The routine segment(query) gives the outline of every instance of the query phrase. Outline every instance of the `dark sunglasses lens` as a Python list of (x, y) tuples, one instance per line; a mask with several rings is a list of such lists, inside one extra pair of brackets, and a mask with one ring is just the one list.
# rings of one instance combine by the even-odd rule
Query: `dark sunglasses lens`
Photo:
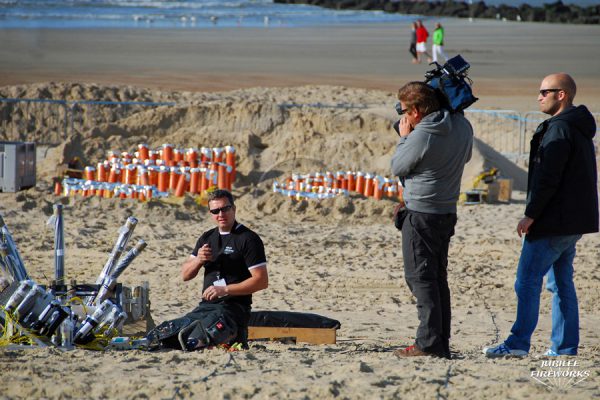
[(401, 106), (401, 103), (397, 102), (399, 103), (396, 103), (395, 107), (396, 111), (399, 115), (401, 115), (405, 112), (404, 111)]
[(221, 211), (222, 212), (224, 213), (228, 211), (233, 207), (231, 205), (225, 206), (224, 207), (210, 210), (209, 211), (210, 213), (214, 215), (218, 215)]

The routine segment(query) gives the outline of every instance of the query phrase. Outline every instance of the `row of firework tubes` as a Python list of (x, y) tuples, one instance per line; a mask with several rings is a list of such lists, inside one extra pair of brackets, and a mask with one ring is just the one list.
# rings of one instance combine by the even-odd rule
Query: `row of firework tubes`
[(273, 182), (273, 192), (280, 193), (289, 197), (297, 199), (308, 198), (328, 198), (343, 195), (347, 195), (351, 192), (357, 193), (378, 200), (385, 198), (402, 200), (403, 188), (401, 182), (397, 179), (392, 179), (359, 171), (339, 171), (335, 173), (329, 172), (317, 172), (313, 174), (293, 174), (282, 183)]
[(138, 150), (132, 153), (124, 152), (118, 154), (112, 151), (108, 152), (107, 159), (99, 162), (96, 167), (87, 165), (84, 169), (84, 179), (66, 178), (55, 183), (55, 195), (68, 195), (79, 194), (85, 197), (94, 196), (109, 198), (133, 198), (143, 201), (156, 197), (167, 197), (171, 195), (182, 198), (187, 192), (193, 195), (200, 194), (213, 187), (230, 190), (236, 176), (236, 154), (233, 146), (207, 148), (209, 147), (179, 149), (170, 144), (163, 144), (159, 150), (152, 150), (145, 144), (138, 144)]
[(125, 253), (125, 248), (138, 222), (136, 218), (130, 216), (120, 229), (118, 238), (96, 282), (98, 290), (90, 294), (85, 300), (87, 307), (83, 307), (84, 315), (77, 315), (69, 305), (69, 297), (78, 293), (59, 295), (54, 288), (64, 287), (64, 260), (65, 256), (62, 204), (55, 204), (54, 213), (48, 223), (54, 226), (54, 244), (55, 284), (50, 288), (45, 288), (37, 284), (30, 278), (10, 232), (1, 215), (0, 216), (0, 293), (8, 289), (11, 284), (18, 285), (5, 304), (0, 304), (19, 324), (37, 337), (45, 336), (51, 339), (53, 344), (69, 348), (75, 344), (84, 345), (93, 341), (98, 334), (108, 339), (118, 332), (127, 318), (127, 314), (120, 304), (113, 302), (110, 298), (114, 293), (120, 275), (146, 247), (146, 243), (140, 239), (134, 247)]

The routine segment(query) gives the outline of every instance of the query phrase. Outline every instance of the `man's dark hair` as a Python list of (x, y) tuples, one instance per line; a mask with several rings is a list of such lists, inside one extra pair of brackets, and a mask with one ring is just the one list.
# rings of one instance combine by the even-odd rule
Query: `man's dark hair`
[(416, 108), (424, 116), (440, 109), (440, 103), (437, 95), (434, 89), (425, 83), (417, 81), (413, 81), (406, 84), (399, 89), (398, 94), (398, 98), (407, 108), (412, 107)]
[(229, 191), (221, 189), (218, 189), (208, 193), (208, 201), (210, 204), (210, 201), (217, 199), (223, 198), (227, 198), (232, 206), (234, 206), (234, 200), (233, 196)]

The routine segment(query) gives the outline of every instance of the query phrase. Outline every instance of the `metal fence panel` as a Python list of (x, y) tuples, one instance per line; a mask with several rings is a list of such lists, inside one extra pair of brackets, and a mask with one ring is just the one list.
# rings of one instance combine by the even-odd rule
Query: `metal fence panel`
[(512, 161), (517, 162), (522, 152), (521, 141), (521, 123), (522, 119), (519, 113), (514, 110), (474, 110), (465, 110), (465, 115), (472, 124), (475, 136)]

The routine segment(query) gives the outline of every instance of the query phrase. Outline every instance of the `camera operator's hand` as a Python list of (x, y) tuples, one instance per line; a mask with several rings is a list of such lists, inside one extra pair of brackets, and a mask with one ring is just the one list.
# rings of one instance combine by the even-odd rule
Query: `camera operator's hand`
[(406, 117), (405, 115), (404, 117), (400, 119), (399, 124), (399, 135), (402, 137), (407, 137), (414, 129), (414, 128), (410, 123)]

